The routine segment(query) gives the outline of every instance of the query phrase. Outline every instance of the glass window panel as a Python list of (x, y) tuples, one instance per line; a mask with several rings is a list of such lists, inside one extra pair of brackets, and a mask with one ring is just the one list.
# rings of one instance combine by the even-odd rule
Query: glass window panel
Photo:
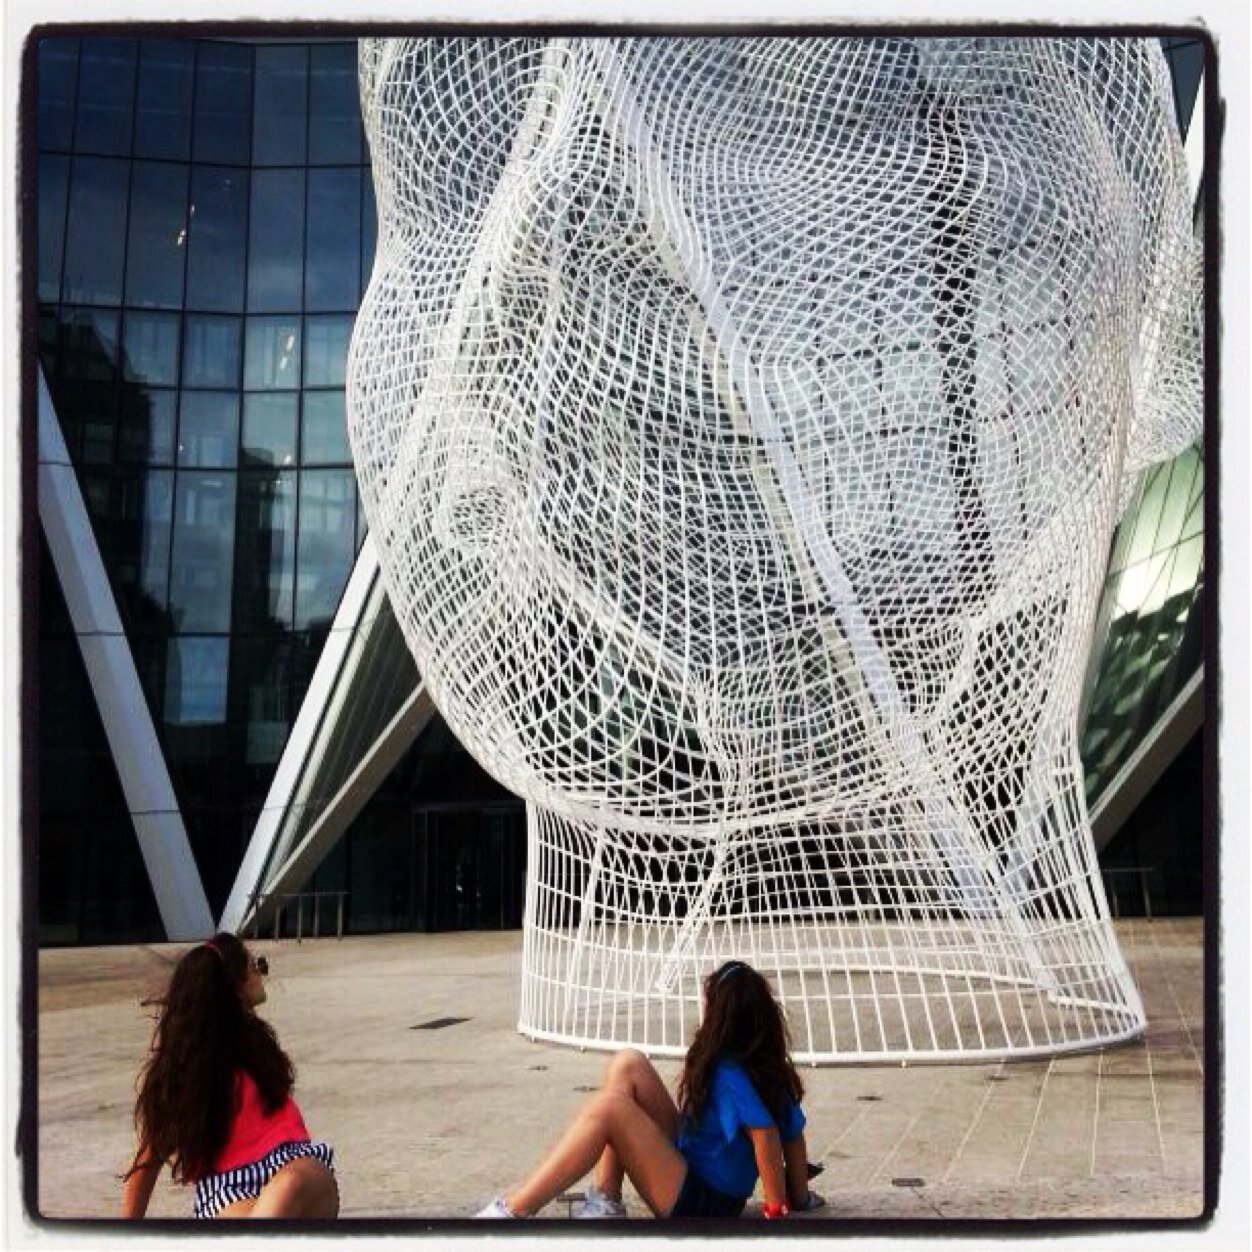
[(238, 394), (234, 392), (184, 392), (181, 399), (178, 438), (178, 462), (181, 467), (234, 467), (237, 457), (239, 406)]
[(248, 306), (250, 311), (273, 312), (299, 310), (302, 298), (305, 207), (305, 170), (266, 170), (253, 172), (249, 239)]
[(113, 384), (89, 381), (64, 381), (58, 385), (55, 395), (57, 411), (71, 456), (76, 460), (81, 460), (83, 430), (92, 427), (92, 456), (99, 463), (102, 445), (107, 456), (107, 449), (111, 442), (111, 431), (115, 425), (118, 404), (117, 389)]
[(253, 393), (245, 395), (244, 406), (242, 449), (242, 465), (247, 466), (293, 466), (296, 458), (297, 418), (297, 395), (293, 393)]
[(362, 295), (367, 287), (374, 259), (377, 227), (377, 210), (371, 173), (368, 168), (363, 172), (362, 183), (363, 206), (362, 215), (362, 244), (361, 289)]
[(136, 156), (187, 161), (190, 155), (191, 115), (195, 44), (189, 40), (167, 39), (145, 39), (140, 42), (134, 152)]
[(199, 40), (197, 47), (196, 93), (193, 159), (199, 162), (247, 165), (250, 159), (253, 48), (245, 46)]
[(245, 387), (252, 390), (273, 389), (294, 389), (300, 385), (300, 326), (298, 318), (283, 317), (248, 318), (245, 375)]
[(311, 470), (301, 472), (300, 483), (295, 627), (299, 631), (317, 624), (327, 625), (332, 620), (353, 563), (356, 502), (355, 480), (352, 470)]
[(357, 50), (353, 43), (312, 46), (311, 53), (309, 154), (309, 164), (356, 164), (362, 159)]
[(221, 637), (184, 636), (170, 639), (166, 663), (165, 722), (174, 725), (198, 725), (219, 723), (225, 720), (226, 706), (228, 659), (228, 639)]
[(301, 460), (302, 465), (319, 465), (326, 464), (351, 465), (352, 459), (347, 435), (344, 391), (327, 391), (305, 392), (302, 399), (303, 413)]
[(53, 37), (39, 39), (37, 59), (37, 144), (40, 151), (53, 150), (68, 151), (71, 147), (78, 55), (78, 39)]
[(1178, 543), (1186, 516), (1187, 505), (1198, 469), (1198, 454), (1193, 450), (1188, 450), (1176, 459), (1173, 464), (1163, 505), (1155, 545), (1158, 550)]
[(80, 458), (83, 464), (108, 465), (113, 464), (115, 436), (117, 424), (117, 389), (111, 387), (101, 396), (109, 398), (107, 404), (86, 413), (80, 419)]
[(116, 159), (86, 157), (73, 159), (65, 252), (64, 300), (96, 304), (118, 304), (121, 300), (128, 193), (129, 162)]
[(1179, 545), (1168, 594), (1172, 597), (1194, 590), (1200, 578), (1203, 555), (1203, 536), (1197, 536)]
[(187, 387), (219, 387), (237, 388), (239, 379), (240, 357), (240, 318), (206, 315), (190, 315), (185, 319), (182, 386)]
[(106, 38), (85, 38), (81, 42), (75, 139), (76, 151), (114, 155), (129, 155), (131, 144), (136, 64), (136, 41), (132, 39)]
[(126, 280), (126, 304), (159, 308), (181, 308), (183, 301), (187, 214), (188, 166), (137, 160), (133, 166)]
[[(1161, 508), (1168, 484), (1169, 465), (1155, 467), (1148, 471), (1143, 493), (1134, 518), (1134, 531), (1125, 559), (1128, 566), (1140, 562), (1153, 553), (1155, 537), (1159, 523)], [(1126, 524), (1132, 516), (1128, 513), (1122, 524)]]
[(1203, 532), (1204, 520), (1204, 498), (1202, 486), (1202, 471), (1197, 477), (1182, 530), (1181, 539), (1188, 539)]
[(69, 175), (69, 158), (64, 155), (45, 155), (39, 156), (37, 177), (38, 248), (38, 299), (56, 302), (59, 298), (66, 220), (65, 216)]
[(360, 168), (315, 169), (309, 172), (307, 268), (305, 286), (305, 308), (312, 310), (356, 310), (360, 288)]
[(40, 359), (49, 380), (55, 379), (57, 372), (57, 364), (59, 357), (60, 319), (54, 307), (41, 307), (38, 316), (38, 338)]
[(191, 180), (191, 205), (188, 218), (187, 307), (195, 310), (237, 312), (243, 310), (249, 181), (248, 172), (241, 168), (193, 168)]
[(296, 471), (266, 471), (240, 473), (238, 519), (239, 547), (236, 560), (234, 630), (239, 631), (290, 630), (292, 623), (296, 537)]
[(289, 639), (281, 636), (271, 636), (267, 638), (237, 638), (234, 643), (231, 665), (232, 721), (242, 721), (245, 726), (245, 758), (248, 764), (272, 764), (280, 758), (294, 715), (291, 693), (291, 649)]
[(1198, 42), (1179, 44), (1169, 55), (1174, 84), (1180, 133), (1185, 136), (1188, 131), (1204, 66), (1204, 46)]
[(175, 629), (181, 632), (211, 631), (226, 632), (230, 626), (230, 590), (234, 542), (236, 474), (219, 472), (180, 471), (177, 476), (169, 601)]
[(306, 160), (307, 94), (308, 48), (303, 45), (289, 46), (264, 46), (256, 48), (253, 147), (253, 165), (304, 165)]
[(336, 387), (344, 385), (346, 376), (346, 359), (353, 323), (353, 315), (309, 317), (305, 319), (305, 341), (304, 386), (309, 387)]
[(173, 464), (177, 391), (134, 387), (123, 388), (118, 450), (119, 459), (130, 462), (165, 465)]
[(118, 310), (67, 308), (62, 313), (61, 370), (63, 378), (103, 381), (117, 378), (118, 335)]
[(117, 481), (112, 541), (109, 546), (114, 572), (122, 589), (127, 615), (127, 628), (148, 631), (164, 629), (168, 624), (166, 617), (173, 504), (174, 474), (167, 470), (121, 475)]
[(125, 380), (156, 385), (173, 385), (177, 382), (179, 328), (181, 319), (177, 313), (146, 313), (128, 311), (123, 322), (122, 370)]
[(368, 520), (365, 514), (363, 503), (363, 496), (358, 493), (357, 524), (357, 536), (356, 543), (357, 551), (359, 551), (368, 532)]

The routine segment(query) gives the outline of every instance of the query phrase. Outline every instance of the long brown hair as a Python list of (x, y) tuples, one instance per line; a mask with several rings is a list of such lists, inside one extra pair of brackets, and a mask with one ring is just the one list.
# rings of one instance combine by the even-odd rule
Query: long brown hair
[(139, 1147), (126, 1178), (144, 1163), (169, 1161), (175, 1181), (192, 1181), (208, 1173), (227, 1140), (234, 1114), (236, 1073), (243, 1069), (254, 1079), (267, 1113), (282, 1105), (294, 1085), (294, 1067), (278, 1043), (273, 1028), (255, 1014), (240, 993), (248, 974), (248, 954), (241, 940), (226, 932), (186, 952), (174, 969), (165, 993), (153, 1001), (159, 1009), (151, 1054), (140, 1072), (134, 1115)]
[(678, 1090), (679, 1109), (687, 1117), (697, 1119), (707, 1104), (713, 1072), (718, 1060), (733, 1060), (742, 1065), (759, 1097), (774, 1117), (779, 1117), (788, 1098), (800, 1102), (805, 1091), (790, 1057), (790, 1040), (785, 1018), (764, 977), (742, 961), (728, 961), (707, 977), (704, 984), (705, 1014), (687, 1053)]

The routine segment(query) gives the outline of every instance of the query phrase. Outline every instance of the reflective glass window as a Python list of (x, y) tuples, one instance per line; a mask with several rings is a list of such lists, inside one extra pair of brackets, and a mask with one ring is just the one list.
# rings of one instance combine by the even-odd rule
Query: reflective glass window
[(122, 461), (160, 465), (173, 464), (178, 392), (136, 387), (123, 388), (118, 447), (118, 456)]
[(295, 626), (297, 630), (307, 629), (316, 623), (325, 624), (332, 620), (351, 569), (355, 548), (354, 538), (356, 505), (355, 479), (352, 470), (307, 470), (300, 473)]
[(142, 39), (140, 43), (134, 149), (135, 156), (179, 160), (187, 160), (190, 155), (191, 115), (195, 44), (189, 40), (167, 39)]
[(258, 392), (245, 395), (241, 460), (242, 466), (293, 466), (296, 460), (297, 446), (297, 394), (288, 392)]
[(310, 87), (309, 164), (352, 164), (360, 162), (362, 149), (357, 58), (357, 49), (354, 43), (314, 45), (311, 50)]
[(166, 469), (119, 475), (116, 494), (115, 543), (111, 545), (113, 569), (122, 587), (126, 604), (128, 629), (151, 630), (164, 626), (167, 601), (173, 504), (173, 473)]
[(64, 308), (62, 313), (61, 371), (63, 378), (104, 381), (117, 378), (118, 336), (118, 311), (110, 309)]
[(227, 700), (228, 639), (221, 637), (182, 636), (169, 639), (166, 665), (165, 722), (174, 725), (218, 724), (225, 719)]
[(362, 295), (367, 287), (373, 263), (376, 243), (377, 221), (377, 210), (371, 173), (367, 167), (362, 176), (362, 193), (363, 201), (361, 238), (362, 244), (361, 284)]
[(239, 483), (238, 520), (239, 543), (235, 571), (235, 631), (290, 630), (292, 623), (296, 541), (296, 471), (242, 471)]
[(136, 41), (132, 39), (88, 37), (82, 40), (80, 51), (75, 146), (78, 152), (114, 155), (128, 155), (131, 149), (136, 63)]
[(125, 292), (127, 304), (160, 308), (181, 308), (183, 301), (187, 224), (188, 166), (137, 160), (133, 165)]
[(199, 40), (197, 47), (193, 160), (200, 162), (247, 165), (250, 159), (252, 81), (253, 49), (247, 46)]
[(252, 161), (254, 165), (304, 165), (306, 158), (307, 95), (308, 83), (308, 48), (302, 45), (288, 46), (257, 46), (255, 58)]
[(118, 389), (114, 384), (95, 381), (62, 381), (57, 388), (56, 399), (57, 411), (71, 456), (77, 461), (82, 459), (84, 431), (89, 431), (91, 436), (90, 456), (97, 463), (109, 461), (113, 430), (116, 426), (118, 409)]
[(309, 387), (343, 387), (346, 377), (346, 359), (354, 319), (352, 315), (309, 317), (305, 319), (304, 372), (304, 386)]
[(302, 465), (343, 465), (353, 463), (347, 434), (344, 391), (330, 391), (307, 391), (302, 398), (303, 410), (301, 460)]
[(115, 387), (99, 388), (98, 397), (99, 403), (81, 414), (79, 419), (80, 439), (80, 459), (83, 464), (110, 465), (114, 460), (114, 449), (118, 412), (118, 393)]
[(123, 323), (122, 368), (125, 381), (145, 383), (157, 386), (171, 386), (177, 381), (180, 316), (176, 313), (162, 313), (127, 311)]
[(46, 375), (50, 380), (56, 376), (59, 357), (60, 319), (55, 307), (46, 307), (40, 306), (37, 323), (40, 359), (43, 364)]
[(1198, 42), (1178, 44), (1169, 54), (1175, 94), (1177, 116), (1180, 132), (1185, 136), (1188, 132), (1204, 66), (1204, 45)]
[(250, 764), (269, 764), (278, 761), (285, 744), (294, 713), (291, 695), (291, 650), (289, 638), (272, 636), (257, 638), (236, 638), (233, 642), (231, 665), (232, 720), (239, 719), (245, 723), (245, 759)]
[(238, 392), (188, 391), (182, 394), (178, 430), (178, 464), (187, 467), (234, 467), (237, 456), (239, 409)]
[(56, 302), (59, 298), (66, 221), (65, 217), (69, 175), (69, 158), (64, 155), (40, 155), (38, 162), (38, 299)]
[(1191, 449), (1177, 457), (1170, 468), (1168, 485), (1163, 504), (1156, 540), (1156, 548), (1162, 548), (1177, 543), (1180, 539), (1188, 505), (1198, 470), (1198, 451)]
[(64, 300), (96, 304), (117, 304), (121, 301), (128, 193), (129, 162), (108, 158), (76, 157), (72, 164), (64, 266)]
[(70, 38), (53, 37), (39, 39), (37, 66), (37, 146), (42, 151), (50, 150), (67, 151), (71, 148), (79, 40)]
[(230, 590), (234, 540), (236, 475), (232, 472), (180, 471), (177, 475), (169, 601), (175, 629), (181, 632), (211, 631), (226, 632), (230, 626)]
[(305, 170), (254, 170), (252, 184), (249, 240), (248, 307), (250, 311), (273, 312), (299, 310), (302, 298), (305, 207)]
[(245, 388), (252, 390), (275, 389), (294, 389), (300, 385), (300, 324), (298, 318), (286, 317), (248, 318), (245, 372)]
[(190, 315), (185, 318), (182, 386), (186, 387), (233, 388), (238, 386), (240, 362), (240, 318), (206, 315)]
[(357, 307), (360, 288), (360, 169), (356, 168), (311, 169), (308, 187), (308, 235), (305, 307), (310, 310), (351, 310)]
[(242, 311), (244, 301), (245, 259), (249, 186), (248, 172), (241, 168), (193, 168), (191, 180), (191, 205), (188, 222), (187, 308), (197, 310), (227, 312)]

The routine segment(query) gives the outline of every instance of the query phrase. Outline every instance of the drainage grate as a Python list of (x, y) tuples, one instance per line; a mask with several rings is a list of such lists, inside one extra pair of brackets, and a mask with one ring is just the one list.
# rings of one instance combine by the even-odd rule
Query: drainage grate
[(862, 1095), (857, 1097), (857, 1100), (861, 1102), (880, 1102), (883, 1098), (878, 1095)]
[(905, 1188), (920, 1188), (925, 1186), (925, 1179), (914, 1177), (898, 1177), (891, 1180), (893, 1186)]
[(439, 1029), (458, 1024), (471, 1020), (471, 1019), (463, 1017), (441, 1017), (410, 1027), (410, 1029), (417, 1030), (430, 1030)]

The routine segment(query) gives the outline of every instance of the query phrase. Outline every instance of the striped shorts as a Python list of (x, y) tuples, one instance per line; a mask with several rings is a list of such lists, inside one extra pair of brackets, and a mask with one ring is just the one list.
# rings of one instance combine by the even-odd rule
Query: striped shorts
[(195, 1218), (214, 1218), (225, 1206), (242, 1199), (256, 1199), (265, 1185), (282, 1168), (292, 1160), (302, 1157), (313, 1157), (333, 1171), (333, 1149), (324, 1141), (292, 1141), (280, 1145), (259, 1160), (221, 1173), (207, 1176), (196, 1182), (193, 1214)]

